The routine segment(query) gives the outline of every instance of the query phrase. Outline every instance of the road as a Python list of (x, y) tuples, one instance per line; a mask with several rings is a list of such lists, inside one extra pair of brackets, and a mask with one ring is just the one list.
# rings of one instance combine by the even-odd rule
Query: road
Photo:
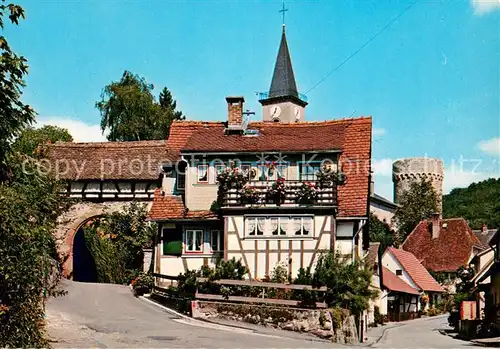
[(441, 316), (432, 318), (425, 318), (403, 322), (399, 324), (395, 324), (387, 325), (392, 327), (387, 328), (378, 343), (370, 345), (373, 347), (380, 348), (478, 348), (469, 342), (455, 339), (440, 333), (438, 330), (449, 329), (447, 322), (447, 316)]
[(308, 340), (300, 335), (276, 330), (271, 334), (256, 333), (250, 330), (211, 324), (196, 320), (183, 319), (156, 306), (134, 297), (128, 287), (116, 285), (81, 283), (64, 280), (61, 286), (68, 291), (67, 295), (51, 299), (47, 302), (46, 311), (49, 335), (52, 341), (51, 346), (58, 348), (96, 348), (123, 347), (218, 348), (323, 348), (342, 347), (332, 343)]
[[(128, 287), (116, 285), (84, 283), (62, 280), (62, 287), (68, 291), (68, 295), (50, 299), (46, 308), (49, 335), (52, 339), (52, 346), (58, 348), (96, 348), (124, 347), (217, 348), (321, 348), (343, 347), (342, 345), (320, 341), (311, 341), (306, 336), (292, 332), (267, 329), (256, 331), (207, 323), (202, 321), (185, 319), (162, 309), (145, 301), (134, 297)], [(374, 338), (382, 337), (370, 347), (385, 348), (473, 348), (469, 342), (457, 340), (441, 334), (438, 330), (448, 328), (446, 316), (414, 320), (377, 328)]]

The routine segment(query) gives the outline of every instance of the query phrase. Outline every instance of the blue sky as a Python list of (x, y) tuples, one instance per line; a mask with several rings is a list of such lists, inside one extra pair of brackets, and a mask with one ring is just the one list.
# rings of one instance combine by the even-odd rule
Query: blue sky
[[(498, 177), (500, 172), (500, 0), (435, 0), (419, 1), (405, 12), (413, 0), (318, 0), (314, 1), (287, 1), (287, 35), (298, 88), (310, 98), (305, 117), (313, 121), (371, 114), (374, 122), (373, 160), (376, 173), (376, 191), (390, 198), (392, 194), (390, 167), (392, 160), (403, 157), (424, 156), (443, 158), (446, 167), (445, 190), (489, 177)], [(26, 56), (31, 66), (23, 99), (38, 111), (39, 124), (50, 123), (68, 127), (77, 140), (98, 140), (102, 138), (98, 128), (100, 116), (94, 105), (105, 85), (119, 78), (125, 69), (143, 76), (159, 90), (165, 85), (173, 92), (180, 108), (190, 119), (221, 120), (226, 118), (225, 95), (245, 95), (246, 107), (257, 112), (255, 119), (260, 118), (260, 109), (255, 92), (268, 90), (281, 32), (281, 1), (89, 1), (68, 1), (18, 0), (26, 11), (27, 18), (19, 27), (7, 26), (4, 32), (15, 50)], [(402, 16), (321, 83), (312, 88), (344, 60), (403, 12)]]

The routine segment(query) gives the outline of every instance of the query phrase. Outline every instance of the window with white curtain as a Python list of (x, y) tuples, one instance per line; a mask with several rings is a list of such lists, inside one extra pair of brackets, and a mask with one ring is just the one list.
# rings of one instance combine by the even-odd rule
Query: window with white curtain
[(185, 233), (185, 251), (188, 252), (203, 252), (203, 230), (186, 230)]
[(257, 217), (245, 217), (245, 236), (252, 237), (261, 236), (266, 237), (279, 236), (283, 237), (290, 236), (290, 237), (297, 236), (313, 237), (313, 217), (309, 216), (261, 216)]

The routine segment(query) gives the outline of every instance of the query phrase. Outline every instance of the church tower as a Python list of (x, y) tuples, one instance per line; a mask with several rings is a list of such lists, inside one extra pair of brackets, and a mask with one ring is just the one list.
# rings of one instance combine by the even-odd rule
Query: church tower
[(263, 107), (263, 121), (267, 121), (288, 123), (305, 121), (304, 110), (307, 104), (305, 96), (301, 96), (298, 92), (293, 71), (291, 59), (286, 37), (285, 26), (283, 23), (283, 28), (280, 45), (277, 58), (271, 83), (270, 89), (268, 94), (262, 94), (259, 101)]

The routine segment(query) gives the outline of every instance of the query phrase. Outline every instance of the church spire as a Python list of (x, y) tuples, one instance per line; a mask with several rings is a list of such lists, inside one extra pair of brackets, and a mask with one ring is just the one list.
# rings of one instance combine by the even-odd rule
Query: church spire
[(293, 71), (292, 64), (287, 42), (284, 23), (283, 26), (282, 36), (274, 71), (270, 89), (269, 92), (269, 98), (292, 96), (298, 98), (298, 92)]
[(305, 120), (304, 109), (308, 105), (306, 97), (298, 93), (298, 91), (295, 79), (289, 50), (286, 37), (284, 17), (287, 10), (283, 1), (283, 9), (279, 12), (283, 12), (283, 26), (281, 40), (275, 66), (270, 88), (268, 93), (259, 93), (260, 97), (259, 101), (262, 105), (263, 109), (262, 117), (264, 121), (268, 121), (285, 123), (300, 122)]

